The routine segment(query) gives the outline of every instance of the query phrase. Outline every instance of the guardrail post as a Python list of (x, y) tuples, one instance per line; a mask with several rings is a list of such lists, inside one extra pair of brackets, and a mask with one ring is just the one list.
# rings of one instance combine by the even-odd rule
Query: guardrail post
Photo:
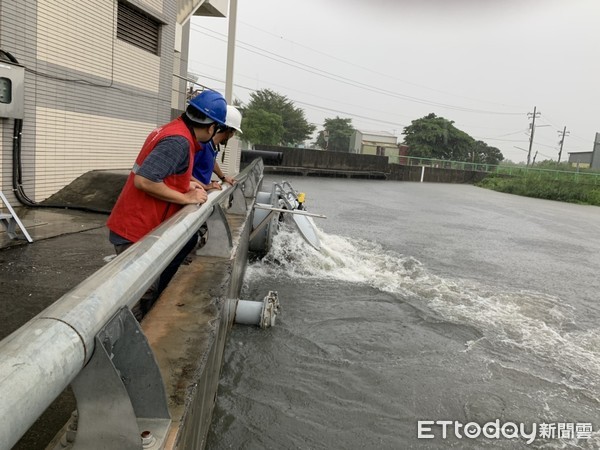
[(224, 212), (221, 206), (218, 203), (214, 208), (213, 212), (206, 222), (208, 227), (208, 238), (206, 244), (201, 248), (196, 251), (196, 255), (229, 258), (233, 247), (231, 231)]
[(256, 189), (256, 181), (253, 176), (248, 176), (244, 182), (243, 183), (243, 191), (246, 198), (252, 198), (254, 197), (254, 193)]
[(238, 214), (242, 215), (246, 214), (247, 210), (247, 205), (244, 194), (239, 184), (234, 186), (234, 190), (231, 196), (231, 205), (228, 209), (228, 213), (233, 214)]
[(77, 430), (72, 450), (91, 450), (112, 448), (126, 450), (132, 449), (141, 450), (143, 446), (142, 441), (154, 440), (161, 449), (171, 421), (166, 400), (166, 394), (161, 375), (152, 351), (137, 321), (129, 309), (124, 307), (102, 329), (95, 338), (95, 349), (92, 358), (71, 384), (77, 401)]

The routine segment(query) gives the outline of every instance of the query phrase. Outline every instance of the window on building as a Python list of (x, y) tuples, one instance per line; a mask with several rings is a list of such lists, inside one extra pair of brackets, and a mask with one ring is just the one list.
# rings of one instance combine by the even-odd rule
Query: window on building
[(129, 4), (119, 0), (118, 5), (117, 30), (117, 38), (127, 42), (142, 49), (157, 55), (159, 54), (160, 22), (140, 10), (135, 8)]

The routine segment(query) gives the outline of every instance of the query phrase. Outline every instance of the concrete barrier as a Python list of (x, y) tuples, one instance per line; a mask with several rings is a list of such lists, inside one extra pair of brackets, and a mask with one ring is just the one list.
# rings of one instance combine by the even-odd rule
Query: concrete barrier
[[(282, 153), (283, 157), (281, 163), (278, 167), (266, 167), (264, 171), (286, 174), (325, 176), (345, 176), (353, 178), (361, 178), (361, 173), (365, 174), (362, 178), (384, 178), (397, 181), (421, 181), (422, 165), (415, 166), (394, 164), (388, 164), (388, 158), (383, 156), (369, 155), (278, 146), (256, 145), (257, 150)], [(488, 172), (426, 166), (423, 181), (428, 182), (461, 183), (476, 183), (486, 176)]]
[(356, 171), (379, 172), (384, 173), (388, 171), (388, 158), (381, 156), (317, 150), (310, 149), (275, 146), (257, 145), (256, 150), (281, 152), (283, 156), (282, 166), (322, 169)]
[[(482, 180), (489, 173), (464, 170), (444, 168), (440, 168), (425, 166), (423, 182), (430, 182), (455, 183), (461, 183), (472, 184)], [(388, 179), (398, 181), (414, 181), (418, 182), (421, 180), (422, 166), (407, 166), (390, 164), (389, 167)]]

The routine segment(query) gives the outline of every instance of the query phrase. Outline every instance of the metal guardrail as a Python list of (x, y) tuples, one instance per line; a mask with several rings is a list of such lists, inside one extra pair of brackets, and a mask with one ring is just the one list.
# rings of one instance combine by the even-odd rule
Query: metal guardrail
[(542, 179), (549, 180), (553, 179), (558, 180), (570, 181), (578, 183), (600, 185), (600, 173), (592, 171), (570, 170), (558, 170), (538, 168), (532, 167), (528, 168), (516, 166), (498, 166), (494, 173), (501, 174), (505, 174), (511, 176), (520, 176), (524, 175), (531, 176), (536, 176)]
[[(178, 252), (215, 210), (221, 209), (219, 203), (230, 198), (236, 192), (252, 197), (262, 176), (262, 160), (257, 160), (237, 176), (238, 183), (233, 187), (227, 185), (223, 190), (210, 192), (206, 203), (202, 205), (188, 205), (124, 252), (59, 299), (53, 304), (0, 342), (0, 449), (10, 449), (30, 427), (59, 394), (81, 373), (98, 347), (98, 335), (120, 312), (132, 307)], [(243, 198), (237, 201), (238, 211), (246, 206)], [(116, 326), (124, 327), (122, 319)]]
[(460, 161), (456, 161), (439, 159), (408, 156), (395, 156), (390, 158), (389, 163), (414, 166), (424, 166), (429, 167), (451, 169), (475, 171), (482, 171), (489, 172), (494, 171), (499, 166), (489, 164), (475, 163)]
[(389, 163), (410, 166), (422, 166), (436, 168), (451, 169), (492, 173), (511, 175), (529, 175), (536, 174), (541, 177), (565, 180), (571, 180), (577, 182), (584, 182), (592, 184), (600, 184), (600, 172), (584, 170), (557, 170), (534, 167), (501, 165), (497, 165), (437, 159), (409, 156), (389, 156)]

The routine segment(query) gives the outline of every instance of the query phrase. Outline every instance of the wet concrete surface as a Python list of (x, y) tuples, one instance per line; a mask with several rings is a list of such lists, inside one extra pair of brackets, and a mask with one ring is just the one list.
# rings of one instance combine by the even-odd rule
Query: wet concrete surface
[(31, 244), (12, 246), (0, 250), (0, 296), (2, 300), (2, 307), (0, 311), (0, 339), (5, 337), (54, 302), (70, 289), (78, 284), (105, 264), (104, 258), (114, 253), (114, 249), (108, 241), (108, 231), (101, 223), (96, 228), (46, 239), (38, 240)]
[[(63, 221), (57, 221), (53, 212), (46, 219), (52, 219), (52, 225), (47, 226), (56, 230), (70, 229), (67, 222), (77, 226), (79, 218), (87, 221), (86, 228), (94, 221), (96, 228), (44, 239), (35, 238), (32, 244), (12, 245), (0, 249), (0, 322), (0, 339), (4, 338), (50, 305), (105, 264), (104, 258), (115, 253), (107, 238), (108, 232), (103, 224), (106, 219), (105, 215), (93, 214), (94, 220), (90, 217), (83, 219), (79, 213), (69, 217), (69, 214), (62, 213)], [(31, 450), (44, 447), (41, 443), (49, 442), (56, 433), (60, 430), (75, 408), (75, 400), (68, 388), (49, 408), (14, 448)], [(44, 213), (37, 212), (38, 217), (44, 217)]]
[[(28, 243), (20, 230), (16, 229), (19, 239), (10, 239), (4, 228), (0, 227), (0, 339), (4, 338), (41, 312), (82, 281), (106, 264), (106, 258), (115, 253), (113, 247), (108, 240), (108, 231), (105, 225), (108, 214), (74, 209), (39, 207), (25, 207), (12, 204), (15, 212), (32, 238), (34, 243)], [(109, 211), (121, 188), (125, 175), (121, 174), (115, 178), (115, 174), (107, 171), (102, 175), (95, 171), (78, 179), (71, 185), (52, 197), (53, 203), (99, 210)], [(42, 449), (63, 426), (75, 408), (75, 400), (68, 388), (48, 409), (22, 439), (12, 448), (22, 450)], [(75, 200), (78, 191), (80, 200)]]

